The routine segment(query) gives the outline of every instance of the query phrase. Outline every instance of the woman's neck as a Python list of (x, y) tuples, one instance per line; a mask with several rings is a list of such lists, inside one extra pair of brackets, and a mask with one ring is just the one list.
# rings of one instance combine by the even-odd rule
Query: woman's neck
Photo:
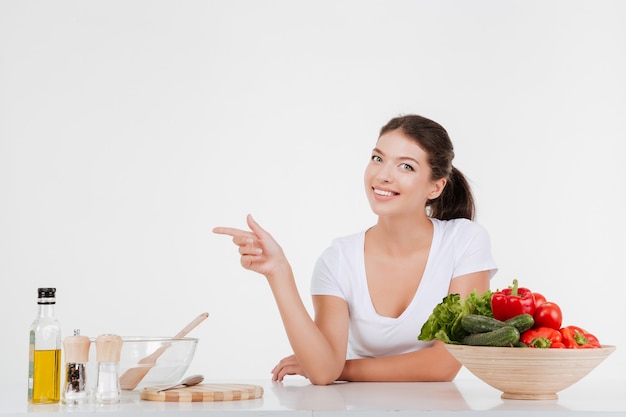
[(431, 219), (426, 216), (420, 217), (416, 216), (409, 218), (399, 218), (379, 217), (377, 224), (368, 231), (370, 243), (376, 246), (378, 250), (391, 255), (396, 254), (405, 254), (429, 248), (432, 241), (434, 227)]

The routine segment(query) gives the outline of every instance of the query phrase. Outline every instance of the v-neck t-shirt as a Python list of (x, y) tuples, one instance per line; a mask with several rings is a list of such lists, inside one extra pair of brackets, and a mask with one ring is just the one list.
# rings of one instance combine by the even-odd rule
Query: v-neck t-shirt
[(491, 253), (491, 245), (488, 233), (481, 225), (466, 219), (441, 220), (431, 219), (434, 229), (430, 251), (420, 284), (410, 304), (398, 318), (381, 316), (377, 313), (372, 303), (367, 284), (364, 253), (365, 231), (335, 239), (332, 243), (321, 255), (315, 264), (311, 284), (311, 294), (336, 296), (347, 302), (350, 316), (347, 359), (379, 357), (391, 356), (414, 351), (432, 345), (432, 342), (424, 342), (416, 340), (423, 324), (428, 318), (437, 304), (448, 294), (451, 281), (455, 278), (463, 275), (486, 270), (490, 272), (490, 279), (498, 270)]

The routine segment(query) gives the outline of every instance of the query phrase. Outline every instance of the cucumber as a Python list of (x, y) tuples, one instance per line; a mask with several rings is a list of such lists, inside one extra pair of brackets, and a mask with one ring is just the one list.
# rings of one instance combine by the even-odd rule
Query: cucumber
[(468, 332), (472, 334), (475, 333), (483, 333), (495, 330), (503, 327), (507, 325), (505, 322), (496, 319), (492, 317), (485, 316), (473, 314), (469, 314), (461, 318), (461, 326)]
[(474, 314), (469, 314), (461, 318), (461, 325), (468, 333), (482, 333), (498, 329), (507, 326), (512, 326), (517, 328), (520, 333), (521, 333), (531, 328), (534, 324), (534, 318), (529, 314), (521, 314), (503, 322), (492, 317), (483, 316)]
[(487, 332), (470, 334), (464, 338), (463, 343), (466, 345), (477, 346), (506, 347), (515, 346), (520, 338), (520, 332), (515, 326), (505, 326), (498, 329)]
[(534, 324), (534, 320), (532, 315), (528, 314), (521, 314), (505, 321), (505, 325), (511, 325), (517, 328), (520, 333), (522, 333), (527, 330), (531, 328)]

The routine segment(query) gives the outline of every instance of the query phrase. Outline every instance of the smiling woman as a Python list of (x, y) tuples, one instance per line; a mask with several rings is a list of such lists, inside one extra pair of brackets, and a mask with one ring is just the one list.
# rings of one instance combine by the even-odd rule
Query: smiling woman
[(378, 217), (376, 224), (358, 233), (337, 239), (322, 254), (315, 265), (311, 286), (315, 317), (310, 317), (299, 295), (291, 267), (280, 246), (265, 229), (248, 216), (249, 231), (223, 227), (214, 228), (214, 233), (230, 235), (239, 249), (242, 266), (266, 277), (276, 300), (294, 354), (281, 360), (272, 371), (274, 380), (282, 380), (285, 375), (301, 374), (315, 384), (328, 384), (337, 380), (356, 381), (450, 381), (459, 372), (460, 365), (439, 342), (420, 342), (416, 335), (436, 304), (449, 293), (457, 293), (464, 297), (475, 290), (480, 293), (489, 288), (489, 281), (497, 269), (491, 254), (490, 240), (486, 231), (473, 221), (474, 203), (471, 191), (462, 173), (452, 166), (454, 151), (446, 130), (439, 124), (421, 116), (409, 115), (393, 119), (382, 128), (364, 176), (366, 194), (372, 210)]

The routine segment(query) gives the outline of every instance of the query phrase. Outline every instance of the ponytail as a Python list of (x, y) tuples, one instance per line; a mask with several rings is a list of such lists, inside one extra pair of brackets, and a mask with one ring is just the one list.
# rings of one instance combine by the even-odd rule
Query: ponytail
[(475, 206), (473, 197), (470, 186), (464, 175), (458, 169), (453, 166), (443, 191), (440, 196), (428, 202), (430, 217), (442, 220), (448, 220), (458, 218), (465, 218), (470, 220), (474, 220), (475, 212)]

